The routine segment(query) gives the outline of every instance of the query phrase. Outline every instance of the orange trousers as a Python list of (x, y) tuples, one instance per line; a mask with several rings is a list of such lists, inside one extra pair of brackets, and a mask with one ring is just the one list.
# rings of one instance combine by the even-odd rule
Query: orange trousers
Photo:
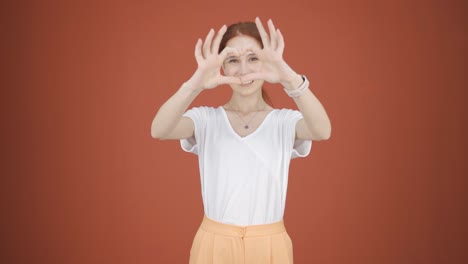
[(203, 220), (196, 234), (191, 247), (189, 264), (289, 264), (293, 264), (293, 248), (292, 241), (285, 228), (284, 221), (261, 225), (239, 226), (221, 223), (213, 220), (204, 215)]

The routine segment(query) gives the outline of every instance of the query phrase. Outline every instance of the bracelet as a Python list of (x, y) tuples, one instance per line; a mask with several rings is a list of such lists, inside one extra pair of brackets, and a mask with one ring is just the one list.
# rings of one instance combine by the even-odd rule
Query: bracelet
[(289, 97), (296, 98), (303, 94), (309, 87), (309, 82), (305, 75), (301, 75), (303, 82), (297, 89), (292, 89), (294, 90), (283, 88), (288, 95)]

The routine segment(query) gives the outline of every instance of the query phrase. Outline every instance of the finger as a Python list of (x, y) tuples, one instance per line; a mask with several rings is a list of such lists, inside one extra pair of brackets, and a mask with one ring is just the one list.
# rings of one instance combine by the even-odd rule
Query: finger
[(266, 77), (265, 73), (259, 72), (253, 72), (255, 73), (250, 73), (240, 77), (241, 82), (243, 83), (248, 82), (254, 80), (265, 80), (266, 78)]
[(261, 38), (262, 39), (263, 47), (265, 48), (270, 47), (270, 44), (269, 37), (262, 24), (259, 18), (257, 17), (255, 20), (255, 22)]
[(273, 50), (277, 50), (276, 49), (278, 45), (277, 41), (276, 30), (273, 23), (271, 19), (269, 19), (267, 23), (269, 29), (270, 37), (270, 46)]
[(226, 58), (227, 57), (231, 55), (238, 56), (240, 56), (240, 53), (238, 49), (236, 48), (229, 47), (225, 47), (225, 48), (219, 55), (222, 61), (224, 61)]
[(223, 25), (218, 32), (213, 42), (211, 53), (214, 54), (218, 54), (219, 52), (219, 46), (223, 36), (225, 33), (227, 29), (226, 25)]
[(278, 42), (277, 51), (281, 54), (283, 54), (284, 49), (285, 45), (283, 36), (279, 29), (277, 29), (277, 36)]
[(246, 46), (248, 47), (243, 48), (239, 51), (241, 56), (248, 54), (249, 55), (253, 54), (258, 57), (261, 58), (262, 56), (262, 49), (258, 47), (254, 46)]
[(199, 38), (196, 43), (194, 52), (197, 63), (200, 64), (203, 60), (203, 58), (201, 48), (202, 44), (202, 40)]
[(203, 55), (205, 59), (210, 53), (210, 48), (212, 43), (212, 39), (214, 34), (214, 30), (212, 29), (211, 28), (207, 36), (206, 37), (205, 41), (203, 45)]
[(221, 76), (218, 82), (220, 84), (218, 85), (225, 84), (241, 84), (241, 80), (237, 77), (231, 76)]
[(257, 51), (261, 50), (261, 48), (259, 46), (255, 45), (246, 45), (239, 49), (240, 55), (243, 55), (248, 52)]

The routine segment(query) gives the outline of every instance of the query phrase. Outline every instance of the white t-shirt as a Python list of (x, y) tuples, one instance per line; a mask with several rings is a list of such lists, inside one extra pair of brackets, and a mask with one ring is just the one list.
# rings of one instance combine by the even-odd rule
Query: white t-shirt
[(223, 107), (214, 108), (202, 106), (190, 109), (183, 115), (192, 118), (195, 128), (194, 135), (195, 139), (180, 139), (182, 150), (198, 155), (200, 173), (202, 197), (205, 213), (207, 217), (219, 222), (243, 226), (273, 223), (282, 220), (285, 208), (290, 160), (297, 157), (304, 157), (309, 154), (312, 144), (312, 140), (295, 140), (295, 130), (296, 122), (304, 117), (298, 110), (284, 109), (275, 109), (269, 112), (259, 127), (252, 133), (244, 137), (239, 136), (234, 130)]

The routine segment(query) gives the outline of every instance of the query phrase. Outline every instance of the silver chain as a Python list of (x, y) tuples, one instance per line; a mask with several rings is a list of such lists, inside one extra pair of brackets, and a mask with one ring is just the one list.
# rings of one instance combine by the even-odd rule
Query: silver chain
[(252, 116), (248, 122), (245, 122), (243, 118), (242, 118), (238, 112), (239, 111), (234, 111), (239, 118), (241, 119), (244, 124), (244, 129), (249, 129), (249, 124), (258, 113), (259, 112), (264, 111), (266, 108), (267, 104), (265, 104), (265, 106), (262, 110), (256, 111), (254, 115)]

